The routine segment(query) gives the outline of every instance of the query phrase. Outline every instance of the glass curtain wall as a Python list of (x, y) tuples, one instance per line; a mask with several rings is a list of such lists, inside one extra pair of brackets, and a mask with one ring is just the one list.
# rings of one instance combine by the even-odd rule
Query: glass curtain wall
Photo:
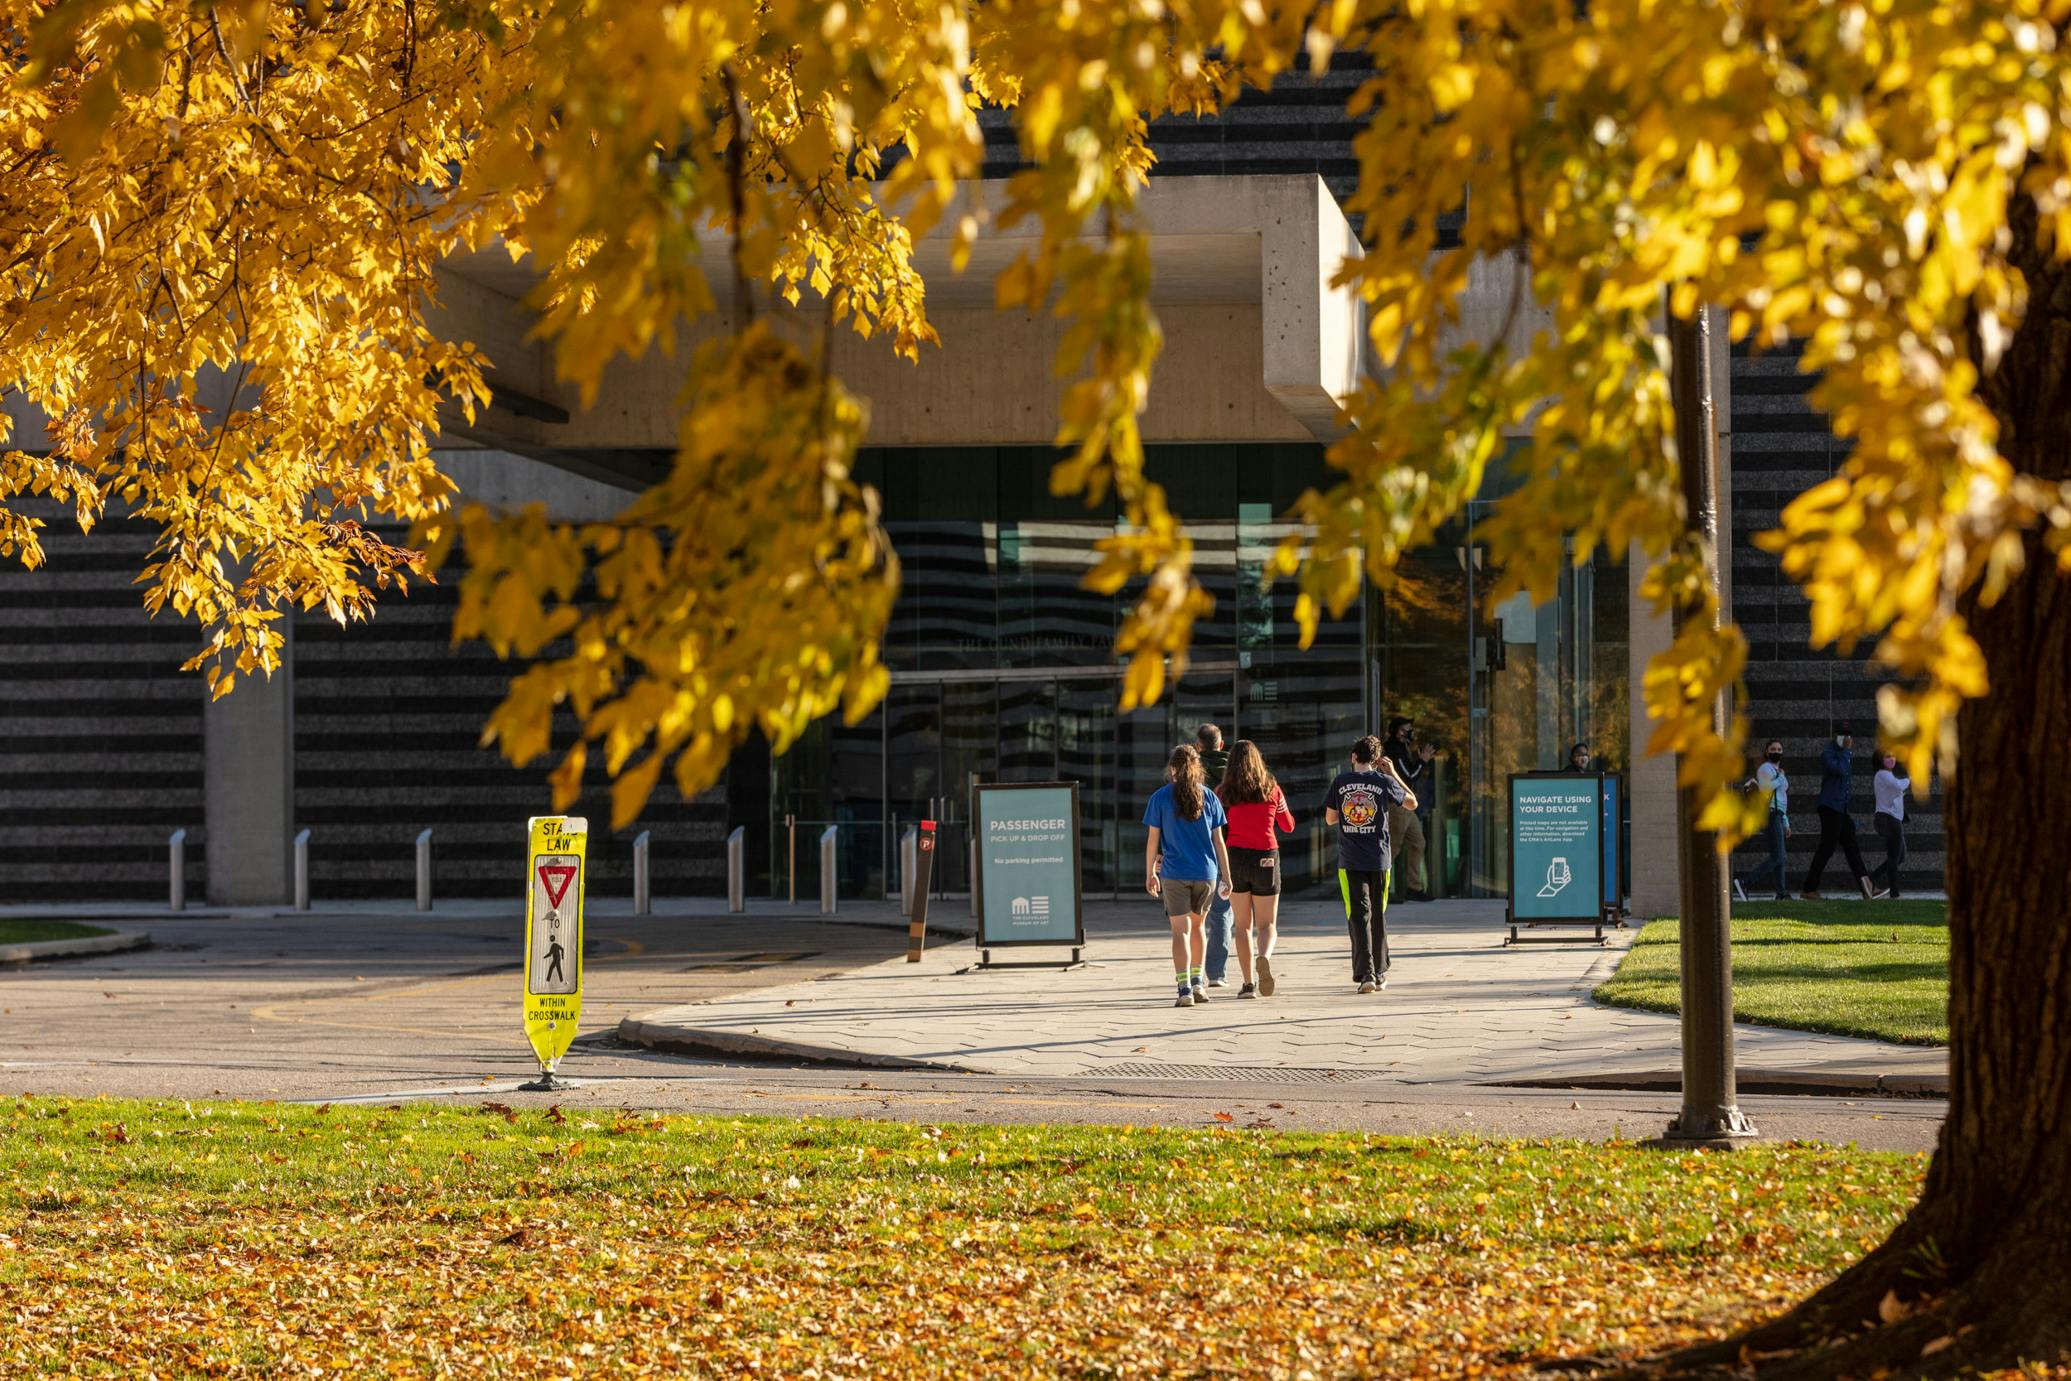
[(872, 450), (860, 457), (859, 476), (879, 488), (903, 573), (884, 653), (895, 682), (883, 706), (857, 726), (823, 722), (770, 768), (771, 894), (784, 895), (792, 876), (783, 821), (796, 818), (798, 895), (817, 896), (819, 832), (836, 825), (843, 896), (897, 894), (900, 835), (926, 817), (939, 823), (936, 885), (946, 894), (969, 889), (968, 793), (973, 782), (1063, 780), (1079, 783), (1084, 875), (1089, 894), (1130, 893), (1141, 886), (1144, 800), (1160, 784), (1168, 752), (1206, 721), (1257, 743), (1288, 794), (1298, 829), (1283, 845), (1285, 885), (1297, 894), (1329, 883), (1335, 842), (1320, 818), (1323, 792), (1356, 738), (1405, 713), (1441, 751), (1422, 787), (1433, 893), (1446, 896), (1497, 895), (1507, 886), (1507, 775), (1563, 765), (1571, 742), (1587, 739), (1607, 768), (1627, 764), (1625, 580), (1622, 569), (1571, 568), (1548, 605), (1513, 599), (1490, 615), (1480, 609), (1495, 574), (1468, 532), (1506, 479), (1498, 474), (1464, 521), (1406, 560), (1394, 585), (1323, 621), (1311, 647), (1300, 647), (1291, 582), (1262, 585), (1265, 562), (1289, 528), (1281, 518), (1305, 489), (1329, 482), (1320, 447), (1303, 445), (1150, 447), (1149, 466), (1196, 541), (1197, 571), (1217, 606), (1197, 627), (1190, 666), (1157, 706), (1123, 714), (1111, 646), (1134, 592), (1108, 598), (1080, 588), (1098, 540), (1116, 531), (1115, 511), (1049, 494), (1050, 451), (1037, 448)]
[(1580, 566), (1565, 564), (1554, 598), (1541, 605), (1520, 594), (1489, 610), (1486, 602), (1499, 574), (1471, 531), (1515, 478), (1493, 468), (1479, 498), (1429, 546), (1405, 559), (1396, 585), (1370, 604), (1370, 640), (1378, 679), (1376, 723), (1404, 714), (1417, 721), (1421, 742), (1439, 748), (1420, 793), (1425, 821), (1428, 885), (1435, 896), (1499, 896), (1508, 892), (1508, 780), (1512, 774), (1565, 768), (1572, 744), (1587, 741), (1598, 769), (1624, 772), (1631, 762), (1628, 701), (1629, 619), (1625, 571), (1600, 555)]

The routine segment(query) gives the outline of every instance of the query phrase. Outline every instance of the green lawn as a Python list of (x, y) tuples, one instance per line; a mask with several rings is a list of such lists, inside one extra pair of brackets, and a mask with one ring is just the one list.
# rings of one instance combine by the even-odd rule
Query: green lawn
[(1916, 1193), (1925, 1158), (1810, 1145), (1765, 1145), (1724, 1156), (1595, 1145), (1282, 1133), (1236, 1126), (1202, 1131), (696, 1118), (413, 1105), (391, 1109), (18, 1100), (0, 1112), (0, 1375), (279, 1374), (558, 1376), (685, 1370), (722, 1375), (1524, 1374), (1535, 1357), (1629, 1358), (1721, 1332), (1797, 1297), (1882, 1238)]
[(0, 944), (20, 944), (56, 940), (86, 938), (111, 934), (109, 929), (56, 920), (32, 919), (0, 919)]
[[(1735, 1013), (1740, 1021), (1926, 1045), (1947, 1045), (1948, 936), (1944, 901), (1736, 903), (1732, 922)], [(1668, 918), (1647, 924), (1612, 979), (1595, 990), (1597, 1000), (1613, 1005), (1668, 1012), (1680, 1010), (1678, 922)]]

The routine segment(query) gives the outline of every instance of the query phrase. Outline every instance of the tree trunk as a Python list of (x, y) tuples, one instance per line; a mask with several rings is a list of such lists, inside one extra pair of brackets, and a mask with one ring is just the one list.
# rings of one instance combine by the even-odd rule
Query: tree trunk
[[(1677, 1374), (1751, 1365), (1762, 1376), (1861, 1376), (1885, 1366), (1907, 1376), (2071, 1360), (2071, 584), (2036, 538), (2028, 541), (2028, 569), (1995, 605), (1965, 610), (1989, 666), (1990, 692), (1958, 713), (1960, 764), (1946, 787), (1947, 883), (1950, 900), (1950, 1107), (1920, 1201), (1887, 1242), (1786, 1316), (1723, 1344), (1667, 1358), (1661, 1369)], [(2031, 289), (2028, 314), (1983, 394), (2001, 421), (2001, 451), (2022, 471), (2056, 481), (2071, 477), (2071, 272), (2037, 248), (2034, 204), (2023, 198), (2012, 209), (2015, 258)]]

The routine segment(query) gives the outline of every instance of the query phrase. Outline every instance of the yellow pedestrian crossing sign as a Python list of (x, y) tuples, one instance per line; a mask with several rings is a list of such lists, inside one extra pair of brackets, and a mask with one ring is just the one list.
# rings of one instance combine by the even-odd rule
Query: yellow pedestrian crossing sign
[(549, 1076), (574, 1039), (580, 1017), (583, 970), (583, 918), (587, 823), (582, 817), (533, 817), (528, 823), (529, 832), (524, 1003), (524, 1028), (544, 1073)]

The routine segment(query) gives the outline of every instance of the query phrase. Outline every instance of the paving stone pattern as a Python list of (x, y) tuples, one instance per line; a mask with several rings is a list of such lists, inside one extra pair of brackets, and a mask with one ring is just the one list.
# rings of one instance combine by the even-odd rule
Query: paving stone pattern
[[(1501, 902), (1447, 902), (1395, 909), (1389, 926), (1395, 963), (1386, 992), (1360, 996), (1350, 981), (1348, 937), (1340, 914), (1314, 902), (1293, 902), (1274, 957), (1279, 989), (1273, 999), (1238, 999), (1233, 959), (1230, 986), (1211, 990), (1207, 1006), (1174, 1007), (1169, 945), (1154, 903), (1089, 904), (1087, 964), (1079, 969), (970, 969), (978, 957), (970, 941), (936, 944), (917, 965), (897, 960), (812, 981), (629, 1017), (620, 1034), (639, 1043), (747, 1050), (1036, 1077), (1174, 1078), (1275, 1076), (1319, 1083), (1339, 1079), (1485, 1083), (1670, 1073), (1680, 1068), (1679, 1022), (1674, 1017), (1598, 1006), (1588, 994), (1612, 972), (1634, 932), (1617, 932), (1603, 949), (1587, 942), (1504, 947)], [(1848, 1078), (1945, 1076), (1945, 1052), (1741, 1025), (1736, 1036), (1743, 1073)], [(1027, 958), (1032, 951), (995, 952), (996, 957)]]

